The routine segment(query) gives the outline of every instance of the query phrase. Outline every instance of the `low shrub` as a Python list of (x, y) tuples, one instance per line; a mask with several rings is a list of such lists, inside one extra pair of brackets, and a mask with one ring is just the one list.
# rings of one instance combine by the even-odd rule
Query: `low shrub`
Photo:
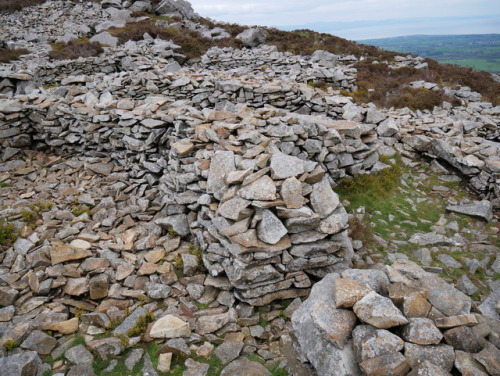
[(47, 0), (1, 0), (0, 3), (0, 13), (11, 13), (17, 11), (19, 11), (26, 7), (41, 4), (45, 2)]
[(0, 218), (0, 246), (11, 246), (15, 241), (17, 239), (18, 233), (13, 223), (11, 223), (2, 218)]
[(89, 42), (88, 38), (84, 38), (79, 40), (71, 41), (67, 43), (58, 42), (51, 45), (53, 49), (49, 54), (49, 57), (55, 60), (76, 59), (80, 57), (84, 57), (97, 56), (104, 51), (102, 47), (99, 43), (95, 42)]
[(18, 49), (0, 48), (0, 63), (8, 63), (11, 61), (16, 60), (22, 55), (27, 54), (30, 52), (26, 49)]

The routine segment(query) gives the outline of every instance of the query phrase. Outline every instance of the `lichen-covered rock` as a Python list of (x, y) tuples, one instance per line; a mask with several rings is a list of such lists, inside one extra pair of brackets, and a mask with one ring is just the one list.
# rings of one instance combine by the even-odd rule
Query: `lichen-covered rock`
[(406, 324), (408, 323), (408, 321), (390, 299), (382, 296), (373, 291), (372, 291), (359, 300), (353, 307), (355, 314), (363, 321), (378, 328), (384, 329)]

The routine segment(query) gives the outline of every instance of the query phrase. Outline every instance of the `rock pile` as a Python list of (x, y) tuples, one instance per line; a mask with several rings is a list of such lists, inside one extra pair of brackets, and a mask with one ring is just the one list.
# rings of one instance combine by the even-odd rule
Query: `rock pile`
[(358, 61), (354, 56), (339, 56), (320, 49), (310, 56), (298, 56), (287, 52), (283, 53), (279, 52), (275, 46), (266, 45), (258, 48), (249, 49), (215, 48), (210, 49), (202, 58), (201, 65), (204, 70), (215, 71), (228, 71), (250, 75), (260, 79), (279, 79), (286, 82), (319, 83), (330, 84), (334, 87), (351, 91), (356, 91), (356, 84), (357, 70), (351, 66)]
[(312, 364), (318, 375), (451, 375), (451, 372), (466, 375), (498, 375), (500, 371), (498, 341), (500, 322), (476, 313), (471, 313), (471, 300), (435, 275), (426, 272), (415, 263), (401, 260), (383, 269), (349, 270), (339, 273), (330, 274), (314, 286), (309, 297), (292, 316), (292, 322), (301, 351)]

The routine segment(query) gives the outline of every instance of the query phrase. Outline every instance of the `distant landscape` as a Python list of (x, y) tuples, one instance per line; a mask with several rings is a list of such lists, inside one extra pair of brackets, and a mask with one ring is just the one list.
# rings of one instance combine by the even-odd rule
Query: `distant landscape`
[(416, 54), (422, 56), (434, 59), (441, 63), (454, 64), (465, 67), (469, 67), (493, 73), (500, 73), (500, 34), (480, 34), (476, 35), (417, 35), (387, 38), (377, 39), (361, 40), (357, 42), (376, 46), (391, 51)]

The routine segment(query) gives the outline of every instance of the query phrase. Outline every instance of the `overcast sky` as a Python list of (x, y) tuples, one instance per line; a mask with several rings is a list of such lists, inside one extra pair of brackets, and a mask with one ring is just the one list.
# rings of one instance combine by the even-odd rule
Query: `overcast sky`
[(328, 0), (257, 0), (245, 1), (223, 0), (191, 0), (194, 10), (202, 16), (212, 18), (216, 20), (251, 25), (275, 26), (286, 30), (303, 27), (334, 34), (349, 39), (363, 39), (418, 34), (469, 34), (500, 33), (500, 0)]

